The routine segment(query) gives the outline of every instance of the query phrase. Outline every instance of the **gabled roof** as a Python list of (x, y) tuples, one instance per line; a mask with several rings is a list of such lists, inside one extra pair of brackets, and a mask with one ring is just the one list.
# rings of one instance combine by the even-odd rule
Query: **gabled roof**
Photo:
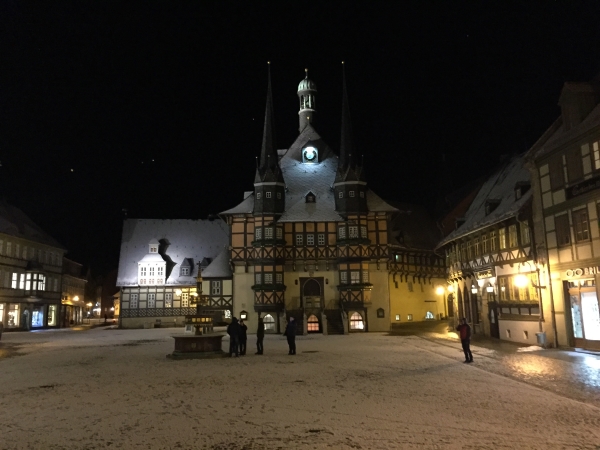
[(210, 264), (207, 268), (202, 270), (202, 278), (229, 278), (233, 275), (229, 261), (229, 253), (227, 249), (223, 248), (221, 252)]
[[(128, 219), (124, 221), (117, 281), (117, 286), (126, 286), (137, 285), (138, 262), (145, 260), (146, 256), (156, 256), (166, 262), (167, 270), (166, 285), (194, 285), (198, 267), (194, 264), (189, 276), (180, 276), (179, 266), (188, 258), (194, 261), (200, 261), (204, 258), (215, 258), (229, 242), (229, 229), (225, 222), (218, 220), (165, 220), (143, 219)], [(148, 254), (148, 243), (152, 238), (162, 240), (169, 243), (165, 247), (160, 249), (161, 254)]]
[(15, 237), (47, 245), (65, 251), (65, 247), (44, 231), (37, 225), (21, 210), (9, 204), (4, 200), (0, 200), (0, 232)]
[[(525, 167), (525, 154), (513, 158), (487, 180), (482, 186), (465, 214), (465, 221), (462, 225), (447, 236), (438, 244), (438, 248), (456, 239), (515, 216), (529, 202), (532, 192), (531, 188), (517, 200), (515, 196), (515, 186), (520, 182), (530, 182), (530, 173)], [(501, 201), (496, 209), (486, 216), (486, 203), (492, 199)]]

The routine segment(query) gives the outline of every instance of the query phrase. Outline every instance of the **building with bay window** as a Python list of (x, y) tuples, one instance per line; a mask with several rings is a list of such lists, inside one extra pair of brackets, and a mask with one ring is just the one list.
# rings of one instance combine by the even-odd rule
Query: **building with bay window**
[(67, 251), (64, 247), (40, 228), (19, 209), (3, 201), (0, 204), (0, 319), (5, 331), (16, 330), (27, 330), (60, 327), (63, 254)]
[(558, 345), (600, 350), (600, 315), (598, 286), (600, 282), (600, 234), (599, 230), (600, 192), (600, 75), (590, 82), (566, 82), (559, 97), (560, 115), (530, 151), (529, 166), (532, 172), (534, 198), (533, 211), (536, 239), (543, 243), (541, 255), (549, 268), (551, 275), (550, 294), (552, 294), (553, 312), (547, 319), (552, 329), (550, 340)]
[(220, 214), (230, 228), (229, 256), (233, 272), (234, 314), (247, 317), (249, 329), (254, 329), (259, 316), (263, 316), (267, 331), (282, 332), (286, 320), (293, 315), (299, 332), (339, 333), (389, 330), (393, 322), (438, 319), (444, 310), (442, 301), (434, 289), (444, 279), (443, 261), (433, 253), (434, 238), (426, 249), (399, 242), (394, 229), (394, 217), (404, 213), (381, 198), (369, 188), (361, 156), (363, 152), (353, 138), (345, 80), (343, 88), (340, 149), (335, 153), (317, 131), (317, 86), (308, 76), (300, 82), (297, 92), (299, 103), (299, 135), (289, 148), (277, 150), (273, 126), (273, 107), (269, 77), (262, 146), (254, 181), (254, 190), (244, 194), (242, 202)]

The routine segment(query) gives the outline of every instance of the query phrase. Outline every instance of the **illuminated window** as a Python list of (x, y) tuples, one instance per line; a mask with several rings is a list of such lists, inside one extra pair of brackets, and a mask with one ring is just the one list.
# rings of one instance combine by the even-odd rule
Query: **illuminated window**
[(516, 224), (515, 224), (508, 226), (508, 234), (509, 248), (513, 248), (518, 246), (517, 237), (517, 228)]
[(265, 327), (265, 331), (275, 331), (275, 321), (272, 315), (268, 314), (263, 318), (263, 322)]
[(351, 271), (350, 274), (351, 280), (351, 284), (359, 284), (360, 282), (360, 271)]
[(491, 231), (490, 234), (490, 250), (491, 252), (495, 252), (497, 248), (497, 244), (496, 233), (495, 231)]
[(172, 307), (172, 303), (173, 295), (172, 293), (166, 293), (165, 296), (165, 307), (169, 307), (168, 308)]
[(363, 270), (362, 273), (362, 282), (365, 283), (369, 283), (369, 274), (368, 270)]
[(431, 311), (427, 311), (426, 314), (425, 319), (435, 319), (435, 317), (433, 313)]
[(596, 170), (600, 170), (600, 152), (599, 141), (597, 141), (592, 144), (593, 151), (594, 167)]
[(351, 315), (350, 320), (350, 330), (364, 330), (364, 324), (362, 316), (357, 312), (355, 312)]
[(351, 239), (355, 239), (359, 237), (358, 232), (358, 226), (350, 226), (348, 227), (349, 237)]
[(484, 254), (484, 255), (488, 253), (488, 240), (487, 235), (484, 234), (481, 238), (481, 242), (482, 254)]
[(273, 280), (273, 274), (271, 273), (265, 273), (264, 276), (264, 283), (267, 284), (272, 284)]
[(499, 247), (501, 250), (506, 248), (506, 230), (505, 228), (501, 228), (498, 230), (499, 240)]
[(314, 315), (312, 315), (308, 318), (307, 323), (307, 331), (310, 332), (319, 332), (319, 322), (318, 318)]
[(182, 293), (181, 296), (181, 306), (184, 307), (188, 307), (189, 305), (189, 293)]
[(530, 229), (527, 223), (521, 223), (521, 237), (523, 245), (525, 245), (530, 244), (531, 240), (530, 231)]

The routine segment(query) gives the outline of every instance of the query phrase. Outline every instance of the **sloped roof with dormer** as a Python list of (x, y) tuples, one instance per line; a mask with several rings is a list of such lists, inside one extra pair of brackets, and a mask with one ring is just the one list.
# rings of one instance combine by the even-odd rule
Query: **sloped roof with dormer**
[(138, 284), (138, 263), (145, 260), (149, 253), (149, 243), (156, 238), (160, 243), (159, 254), (152, 254), (153, 257), (157, 256), (165, 261), (167, 269), (166, 285), (195, 285), (198, 267), (194, 262), (189, 276), (180, 276), (180, 268), (183, 263), (190, 260), (196, 262), (201, 261), (205, 258), (215, 259), (229, 243), (229, 229), (226, 223), (221, 220), (186, 220), (128, 219), (124, 221), (117, 279), (117, 286), (133, 286)]
[[(286, 188), (285, 199), (285, 211), (280, 218), (279, 222), (317, 222), (340, 221), (345, 220), (335, 211), (335, 199), (332, 187), (335, 180), (339, 161), (338, 157), (323, 140), (312, 125), (308, 124), (290, 147), (283, 155), (279, 162), (283, 175)], [(380, 212), (393, 212), (397, 209), (388, 204), (373, 192), (368, 189), (367, 194), (367, 206), (369, 211)], [(253, 210), (254, 195), (250, 195), (235, 207), (220, 213), (224, 215), (251, 214)], [(302, 151), (309, 143), (318, 150), (319, 164), (307, 164), (302, 162)], [(308, 192), (312, 192), (316, 198), (314, 203), (307, 203), (305, 197)]]
[(202, 270), (202, 278), (231, 278), (233, 274), (231, 268), (229, 261), (229, 252), (227, 248), (223, 248), (221, 252), (210, 264), (207, 268)]
[[(515, 195), (515, 187), (521, 183), (530, 183), (531, 178), (530, 173), (525, 167), (525, 154), (513, 158), (492, 175), (482, 186), (465, 214), (465, 222), (441, 241), (437, 246), (438, 248), (456, 239), (516, 216), (521, 210), (531, 200), (532, 189), (527, 190), (518, 200)], [(499, 201), (498, 205), (490, 214), (486, 214), (486, 204), (489, 200), (494, 201)]]
[(47, 245), (62, 250), (66, 250), (64, 246), (44, 231), (36, 224), (20, 209), (9, 204), (4, 200), (0, 200), (0, 232), (11, 236), (30, 241)]

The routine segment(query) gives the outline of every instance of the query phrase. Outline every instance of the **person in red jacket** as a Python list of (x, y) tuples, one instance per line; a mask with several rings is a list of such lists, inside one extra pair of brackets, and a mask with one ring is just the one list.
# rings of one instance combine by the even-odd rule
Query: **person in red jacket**
[(460, 337), (463, 350), (466, 358), (465, 363), (469, 363), (473, 362), (473, 357), (470, 349), (471, 329), (467, 322), (466, 318), (462, 318), (460, 324), (457, 328)]

